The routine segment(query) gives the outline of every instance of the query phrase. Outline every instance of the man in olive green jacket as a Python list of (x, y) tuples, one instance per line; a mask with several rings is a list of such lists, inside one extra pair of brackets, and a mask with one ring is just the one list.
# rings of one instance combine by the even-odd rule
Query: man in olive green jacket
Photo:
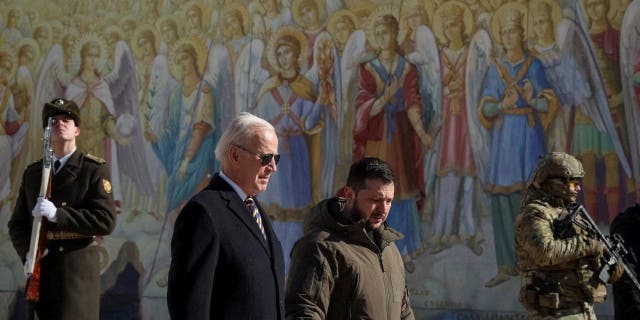
[(346, 186), (339, 197), (324, 200), (314, 207), (305, 222), (305, 234), (295, 245), (292, 251), (292, 260), (285, 300), (286, 319), (415, 319), (410, 307), (403, 261), (394, 241), (402, 238), (401, 234), (385, 224), (394, 194), (394, 177), (389, 165), (377, 158), (364, 158), (351, 166)]

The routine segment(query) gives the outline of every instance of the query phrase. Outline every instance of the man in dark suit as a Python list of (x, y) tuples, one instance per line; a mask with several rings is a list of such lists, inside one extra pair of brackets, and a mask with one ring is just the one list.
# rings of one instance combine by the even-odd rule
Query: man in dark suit
[(266, 189), (271, 175), (277, 170), (278, 154), (278, 141), (274, 128), (269, 122), (247, 113), (243, 113), (231, 121), (215, 149), (216, 158), (221, 162), (221, 171), (215, 174), (207, 187), (189, 200), (181, 211), (175, 223), (171, 247), (172, 259), (169, 273), (167, 298), (171, 319), (284, 319), (284, 265), (281, 245), (275, 234), (268, 216), (255, 199), (256, 195)]
[(46, 124), (49, 117), (54, 119), (51, 135), (53, 157), (50, 198), (39, 197), (43, 166), (42, 160), (28, 166), (23, 175), (22, 182), (12, 216), (9, 222), (9, 231), (13, 245), (23, 262), (27, 260), (30, 243), (33, 217), (42, 217), (41, 245), (41, 256), (33, 274), (28, 277), (27, 295), (40, 319), (99, 319), (100, 279), (99, 249), (94, 237), (110, 234), (116, 225), (116, 211), (109, 178), (109, 168), (103, 159), (77, 150), (76, 139), (80, 132), (80, 112), (75, 102), (63, 99), (56, 99), (44, 105), (42, 122)]

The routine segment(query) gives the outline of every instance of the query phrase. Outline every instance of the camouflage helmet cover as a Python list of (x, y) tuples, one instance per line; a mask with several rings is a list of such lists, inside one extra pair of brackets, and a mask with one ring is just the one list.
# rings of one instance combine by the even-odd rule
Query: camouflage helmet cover
[(577, 159), (571, 155), (563, 152), (551, 152), (541, 157), (536, 166), (532, 175), (532, 183), (536, 188), (540, 188), (542, 184), (545, 180), (554, 178), (575, 179), (584, 178), (584, 172), (582, 163)]

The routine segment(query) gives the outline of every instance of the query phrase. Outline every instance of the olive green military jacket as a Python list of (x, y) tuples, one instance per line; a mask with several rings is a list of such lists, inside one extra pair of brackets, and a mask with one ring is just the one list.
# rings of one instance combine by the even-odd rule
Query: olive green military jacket
[[(55, 224), (42, 218), (44, 227), (49, 231), (48, 235), (63, 235), (55, 240), (48, 240), (46, 245), (47, 253), (41, 260), (40, 299), (36, 309), (41, 318), (50, 319), (76, 319), (81, 314), (83, 319), (98, 319), (100, 286), (100, 251), (94, 240), (94, 236), (108, 235), (112, 232), (116, 224), (116, 210), (109, 177), (110, 170), (103, 159), (82, 153), (76, 150), (57, 174), (51, 177), (51, 195), (49, 199), (57, 207)], [(42, 161), (37, 161), (25, 170), (15, 207), (9, 223), (9, 232), (14, 248), (24, 263), (29, 249), (33, 217), (32, 211), (37, 201), (40, 188), (42, 169)]]
[[(572, 301), (579, 302), (584, 301), (597, 302), (605, 297), (601, 296), (602, 285), (594, 274), (599, 266), (599, 257), (592, 256), (592, 239), (589, 238), (578, 228), (569, 224), (570, 230), (558, 230), (558, 221), (569, 212), (564, 207), (556, 207), (547, 202), (534, 199), (525, 204), (515, 221), (515, 238), (517, 265), (519, 270), (526, 279), (534, 275), (550, 286), (545, 291), (560, 293), (561, 301)], [(524, 281), (523, 285), (529, 285), (528, 281)]]

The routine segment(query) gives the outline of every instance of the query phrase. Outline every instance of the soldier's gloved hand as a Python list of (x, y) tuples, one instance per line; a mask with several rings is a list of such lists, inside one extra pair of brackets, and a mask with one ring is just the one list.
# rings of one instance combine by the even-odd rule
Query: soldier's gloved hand
[(27, 251), (26, 259), (23, 269), (25, 277), (28, 278), (29, 278), (31, 274), (32, 273), (28, 272), (28, 267), (30, 260), (29, 255), (30, 257), (30, 253), (28, 252)]
[(32, 211), (32, 216), (36, 217), (40, 216), (45, 217), (52, 222), (56, 222), (57, 220), (56, 214), (57, 210), (54, 204), (50, 201), (42, 197), (39, 197)]
[(608, 281), (609, 283), (613, 283), (620, 279), (623, 275), (624, 273), (624, 269), (621, 263), (616, 263), (614, 267), (612, 268), (610, 272), (610, 276)]
[(605, 247), (603, 243), (597, 240), (593, 239), (589, 239), (586, 246), (585, 251), (585, 256), (593, 256), (598, 257), (602, 256), (605, 250)]

